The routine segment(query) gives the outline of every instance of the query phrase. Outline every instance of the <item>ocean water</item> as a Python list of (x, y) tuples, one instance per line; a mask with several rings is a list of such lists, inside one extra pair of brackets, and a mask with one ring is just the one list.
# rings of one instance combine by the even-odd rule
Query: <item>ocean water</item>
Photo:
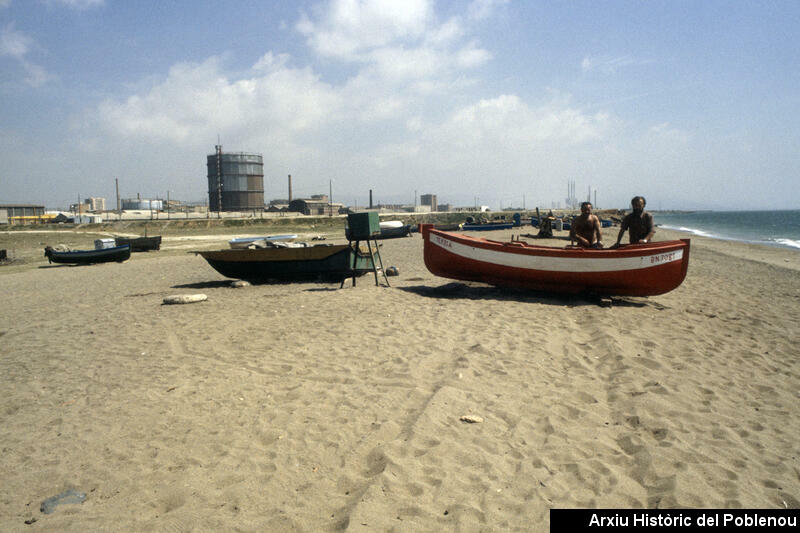
[(689, 212), (653, 213), (656, 224), (667, 229), (680, 230), (707, 237), (784, 247), (800, 251), (800, 210), (782, 210), (778, 211), (703, 211)]

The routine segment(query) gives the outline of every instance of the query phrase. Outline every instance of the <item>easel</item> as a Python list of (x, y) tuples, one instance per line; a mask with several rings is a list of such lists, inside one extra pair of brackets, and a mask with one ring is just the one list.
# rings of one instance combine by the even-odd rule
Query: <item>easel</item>
[[(378, 213), (375, 212), (348, 214), (348, 244), (352, 251), (352, 259), (349, 266), (352, 280), (352, 286), (356, 285), (357, 272), (356, 267), (361, 249), (360, 246), (362, 241), (366, 242), (368, 249), (376, 286), (379, 286), (378, 271), (382, 274), (388, 288), (390, 285), (383, 266), (376, 237), (380, 232)], [(341, 280), (340, 289), (344, 286), (346, 277)], [(372, 247), (374, 243), (374, 252)]]
[[(362, 239), (367, 244), (375, 280), (375, 285), (379, 287), (378, 272), (380, 272), (388, 288), (390, 285), (383, 266), (378, 244), (376, 239), (368, 239)], [(348, 243), (353, 250), (352, 262), (350, 264), (352, 282), (352, 286), (356, 286), (357, 271), (356, 266), (362, 240), (349, 240)], [(339, 288), (343, 288), (346, 278), (343, 278)], [(374, 243), (374, 252), (372, 247)]]

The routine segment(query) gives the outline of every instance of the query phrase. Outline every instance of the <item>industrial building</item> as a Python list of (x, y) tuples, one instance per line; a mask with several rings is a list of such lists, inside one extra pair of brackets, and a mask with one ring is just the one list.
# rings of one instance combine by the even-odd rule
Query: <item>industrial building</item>
[(301, 213), (305, 215), (328, 215), (337, 214), (345, 207), (340, 203), (330, 203), (327, 195), (315, 195), (310, 199), (297, 199), (290, 201), (287, 211)]
[(138, 197), (137, 198), (123, 199), (121, 201), (122, 210), (138, 210), (147, 211), (145, 210), (159, 211), (163, 209), (163, 200), (142, 199)]
[(420, 206), (429, 206), (431, 211), (436, 211), (438, 206), (437, 203), (437, 195), (433, 194), (424, 194), (420, 196)]
[(44, 221), (45, 217), (45, 208), (43, 205), (23, 204), (6, 204), (0, 206), (0, 223), (17, 224), (21, 224), (40, 223)]
[(209, 211), (235, 211), (264, 210), (263, 158), (260, 154), (240, 153), (223, 153), (221, 145), (217, 145), (215, 153), (207, 156), (209, 207)]

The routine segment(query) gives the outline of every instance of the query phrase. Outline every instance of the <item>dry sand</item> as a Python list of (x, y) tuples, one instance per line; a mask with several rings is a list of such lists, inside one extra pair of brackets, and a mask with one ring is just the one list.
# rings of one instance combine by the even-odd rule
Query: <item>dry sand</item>
[[(400, 269), (390, 288), (376, 287), (371, 277), (360, 277), (356, 288), (312, 283), (233, 287), (200, 257), (168, 249), (184, 242), (165, 242), (166, 252), (136, 254), (126, 263), (77, 267), (37, 264), (32, 268), (0, 271), (0, 392), (0, 531), (547, 531), (550, 507), (718, 507), (795, 508), (800, 506), (800, 363), (800, 253), (694, 237), (688, 277), (679, 289), (658, 297), (616, 299), (610, 309), (590, 300), (512, 291), (436, 278), (423, 265), (420, 235), (382, 242), (383, 261)], [(71, 488), (87, 494), (85, 503), (59, 505), (51, 515), (39, 512), (41, 501)], [(205, 293), (209, 300), (191, 305), (161, 305), (166, 295)], [(471, 424), (459, 420), (464, 415), (478, 415), (484, 422)], [(491, 237), (508, 240), (516, 231), (495, 232)], [(678, 235), (661, 230), (657, 241)]]

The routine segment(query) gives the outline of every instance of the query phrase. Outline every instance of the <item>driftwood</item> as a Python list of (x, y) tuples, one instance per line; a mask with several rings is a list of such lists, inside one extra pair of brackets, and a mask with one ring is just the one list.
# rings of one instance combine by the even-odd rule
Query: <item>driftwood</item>
[(203, 294), (192, 294), (188, 295), (177, 295), (165, 297), (163, 300), (163, 304), (167, 305), (176, 304), (184, 304), (200, 302), (207, 300), (207, 295)]

